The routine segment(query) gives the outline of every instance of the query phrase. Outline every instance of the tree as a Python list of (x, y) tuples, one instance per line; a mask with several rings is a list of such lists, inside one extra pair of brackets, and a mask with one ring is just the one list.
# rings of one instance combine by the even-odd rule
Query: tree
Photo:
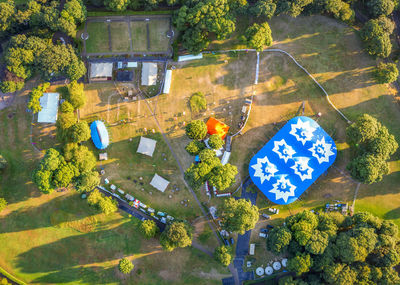
[(204, 111), (207, 109), (207, 102), (205, 97), (203, 93), (201, 92), (195, 92), (190, 98), (190, 105), (191, 111), (195, 113), (199, 112)]
[(389, 159), (391, 155), (392, 155), (396, 152), (398, 148), (398, 144), (396, 140), (395, 139), (394, 135), (390, 134), (388, 130), (385, 126), (381, 126), (381, 127), (378, 132), (377, 131), (376, 137), (369, 141), (366, 147), (366, 150), (370, 153), (376, 156), (378, 156), (385, 160)]
[(312, 0), (284, 0), (280, 1), (277, 1), (277, 3), (276, 14), (280, 14), (284, 13), (289, 15), (293, 17), (296, 17), (300, 15), (303, 11), (306, 6), (312, 3)]
[(43, 94), (47, 89), (50, 85), (51, 84), (47, 82), (45, 83), (40, 85), (32, 90), (29, 94), (29, 100), (27, 106), (33, 113), (36, 113), (42, 110), (40, 103), (40, 99), (43, 95)]
[(68, 187), (74, 177), (75, 177), (80, 174), (79, 173), (76, 167), (71, 163), (66, 162), (64, 161), (54, 172), (52, 182), (56, 188)]
[(375, 77), (378, 83), (391, 83), (397, 80), (399, 73), (397, 66), (393, 63), (386, 63), (380, 62), (382, 63), (379, 63), (375, 71)]
[(244, 199), (240, 199), (236, 200), (233, 198), (229, 198), (224, 201), (222, 206), (219, 210), (219, 215), (221, 219), (224, 228), (228, 231), (232, 232), (236, 232), (243, 235), (246, 231), (254, 228), (259, 218), (259, 214), (257, 206), (251, 204), (251, 202)]
[(207, 127), (203, 120), (195, 120), (191, 122), (186, 126), (186, 134), (189, 138), (197, 140), (203, 140), (207, 133)]
[(339, 0), (326, 0), (325, 4), (325, 8), (326, 12), (330, 13), (336, 18), (346, 22), (347, 21), (352, 21), (354, 17), (354, 11), (350, 8), (350, 4), (346, 2)]
[(10, 0), (5, 2), (0, 2), (0, 32), (4, 32), (8, 30), (11, 26), (13, 23), (13, 21), (15, 13), (15, 8), (14, 1)]
[(212, 149), (219, 149), (223, 146), (224, 142), (218, 134), (214, 134), (209, 137), (208, 144)]
[(178, 31), (182, 33), (182, 46), (191, 52), (198, 53), (209, 45), (209, 33), (215, 35), (217, 39), (224, 39), (235, 30), (235, 19), (230, 9), (228, 0), (205, 0), (203, 1), (189, 1), (176, 12), (174, 16), (174, 23), (178, 30)]
[(92, 190), (97, 186), (100, 184), (100, 178), (98, 173), (94, 171), (89, 171), (91, 172), (86, 172), (82, 174), (78, 177), (77, 182), (76, 188), (78, 192), (88, 192)]
[(271, 19), (274, 14), (276, 9), (276, 5), (273, 1), (269, 0), (259, 0), (254, 6), (250, 8), (250, 13), (255, 16), (258, 17), (264, 17), (268, 19)]
[(86, 99), (84, 92), (84, 85), (81, 83), (77, 83), (76, 81), (72, 81), (67, 87), (68, 91), (68, 94), (67, 99), (75, 109), (79, 109), (85, 105)]
[(4, 198), (0, 198), (0, 212), (4, 210), (8, 203), (7, 202)]
[(222, 191), (228, 188), (234, 184), (235, 182), (235, 178), (238, 173), (237, 167), (228, 163), (222, 166), (216, 167), (212, 170), (210, 175), (209, 178), (209, 184), (217, 188), (218, 190)]
[(146, 238), (153, 238), (157, 233), (159, 229), (158, 228), (156, 224), (153, 220), (145, 220), (141, 222), (139, 229)]
[(383, 176), (389, 173), (389, 170), (387, 162), (381, 158), (370, 154), (366, 154), (357, 157), (352, 160), (347, 166), (347, 168), (350, 172), (352, 176), (361, 182), (369, 184), (383, 180)]
[(130, 259), (124, 258), (120, 260), (119, 263), (118, 267), (121, 273), (126, 274), (128, 274), (133, 270), (134, 266), (131, 261), (128, 260)]
[(112, 11), (125, 11), (129, 3), (129, 1), (127, 0), (105, 0), (104, 3), (107, 8)]
[(76, 166), (80, 173), (90, 172), (91, 171), (95, 168), (96, 164), (96, 158), (93, 153), (93, 152), (89, 150), (86, 146), (68, 145), (68, 147), (66, 146), (64, 150), (64, 155), (66, 160), (71, 162)]
[(267, 241), (267, 248), (277, 254), (278, 254), (286, 250), (292, 238), (292, 236), (291, 232), (288, 228), (284, 227), (279, 227), (271, 230), (269, 233)]
[(229, 266), (232, 260), (232, 251), (230, 247), (228, 246), (223, 245), (221, 246), (220, 246), (215, 249), (214, 256), (215, 260), (225, 266)]
[(309, 254), (300, 254), (288, 260), (287, 267), (290, 271), (294, 272), (298, 275), (300, 275), (309, 271), (312, 265), (312, 260)]
[(61, 104), (60, 108), (62, 113), (72, 113), (74, 111), (74, 107), (67, 101), (65, 101)]
[(12, 93), (22, 89), (24, 87), (24, 83), (23, 81), (21, 82), (7, 81), (3, 81), (1, 82), (0, 83), (0, 90), (4, 93)]
[(95, 189), (88, 195), (87, 199), (87, 203), (92, 206), (96, 206), (100, 201), (101, 199), (102, 201), (103, 196), (98, 189)]
[(76, 118), (73, 112), (70, 113), (63, 113), (59, 114), (59, 115), (56, 122), (57, 133), (57, 137), (61, 140), (67, 140), (69, 137), (69, 131), (72, 126), (76, 124)]
[(86, 7), (82, 1), (80, 0), (70, 0), (65, 3), (65, 4), (63, 9), (61, 13), (61, 17), (67, 19), (75, 24), (79, 24), (84, 22), (86, 19), (86, 13), (87, 15)]
[(167, 251), (171, 251), (178, 247), (186, 247), (192, 245), (192, 230), (189, 225), (183, 222), (175, 221), (168, 225), (161, 235), (160, 242), (163, 248)]
[(368, 0), (366, 6), (367, 4), (368, 11), (370, 15), (374, 18), (376, 18), (380, 16), (386, 16), (390, 15), (393, 11), (395, 7), (395, 2), (391, 0)]
[(205, 150), (205, 146), (203, 142), (195, 140), (192, 140), (185, 148), (185, 149), (189, 154), (194, 156), (199, 154), (204, 148)]
[(386, 29), (391, 28), (387, 26), (387, 21), (383, 21), (378, 19), (371, 19), (363, 26), (360, 32), (360, 35), (364, 43), (365, 48), (370, 55), (374, 55), (385, 58), (390, 55), (392, 46), (390, 40), (390, 36)]
[(115, 212), (118, 210), (117, 203), (118, 202), (114, 200), (110, 197), (102, 197), (104, 198), (100, 200), (98, 204), (98, 207), (101, 212), (107, 215)]
[(81, 121), (76, 123), (71, 127), (70, 136), (73, 142), (78, 143), (85, 141), (86, 141), (90, 138), (91, 134), (89, 126), (87, 122), (85, 121)]
[(357, 120), (346, 129), (347, 140), (352, 146), (356, 146), (357, 144), (361, 144), (371, 140), (376, 137), (378, 132), (382, 125), (377, 121), (377, 119), (367, 114), (363, 114), (357, 118)]
[(262, 51), (264, 48), (264, 46), (270, 46), (272, 43), (272, 39), (271, 30), (267, 22), (265, 22), (260, 25), (256, 23), (255, 23), (250, 27), (247, 29), (244, 36), (244, 40), (250, 48), (254, 48), (258, 51)]

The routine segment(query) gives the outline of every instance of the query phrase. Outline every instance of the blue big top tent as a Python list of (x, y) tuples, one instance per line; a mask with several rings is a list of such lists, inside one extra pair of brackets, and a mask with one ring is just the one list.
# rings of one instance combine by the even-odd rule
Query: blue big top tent
[(249, 166), (249, 172), (252, 180), (268, 199), (277, 204), (289, 204), (297, 200), (300, 195), (322, 174), (331, 166), (335, 159), (337, 154), (336, 146), (332, 138), (313, 120), (307, 117), (302, 116), (291, 119), (251, 160)]
[(91, 131), (91, 135), (94, 145), (99, 149), (106, 149), (109, 144), (109, 136), (106, 127), (102, 121), (94, 121), (91, 125), (90, 127)]

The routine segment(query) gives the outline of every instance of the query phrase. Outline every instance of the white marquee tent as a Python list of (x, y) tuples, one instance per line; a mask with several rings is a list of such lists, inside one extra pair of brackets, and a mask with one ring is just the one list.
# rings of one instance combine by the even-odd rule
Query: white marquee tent
[(144, 137), (141, 137), (137, 151), (139, 153), (152, 157), (156, 146), (157, 141), (155, 140)]
[(168, 186), (169, 185), (169, 181), (160, 176), (156, 173), (153, 178), (149, 185), (151, 185), (158, 190), (162, 192), (164, 192)]

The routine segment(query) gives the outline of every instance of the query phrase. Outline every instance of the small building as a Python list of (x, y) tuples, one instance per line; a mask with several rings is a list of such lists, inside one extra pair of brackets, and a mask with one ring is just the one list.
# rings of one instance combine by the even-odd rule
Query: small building
[(116, 74), (116, 80), (120, 82), (128, 82), (133, 80), (133, 76), (134, 74), (132, 70), (118, 70)]
[(206, 124), (207, 125), (208, 133), (209, 135), (217, 134), (222, 138), (220, 139), (225, 139), (226, 136), (229, 130), (229, 126), (218, 120), (212, 117), (210, 117)]
[(203, 58), (203, 54), (201, 53), (200, 53), (196, 55), (188, 54), (190, 55), (179, 56), (178, 58), (178, 62), (188, 61), (192, 60), (201, 59)]
[(137, 62), (127, 62), (127, 63), (126, 67), (129, 68), (137, 68), (138, 66)]
[(137, 151), (139, 153), (152, 157), (156, 146), (157, 141), (155, 140), (144, 137), (141, 137)]
[(106, 127), (102, 121), (97, 120), (92, 123), (90, 127), (92, 140), (97, 149), (104, 149), (108, 147), (109, 143), (109, 136)]
[(169, 181), (160, 176), (156, 173), (150, 183), (153, 187), (162, 192), (164, 192), (168, 186), (169, 185)]
[(167, 70), (165, 76), (164, 84), (163, 89), (163, 93), (165, 94), (169, 94), (170, 89), (171, 85), (172, 75), (172, 70)]
[(58, 107), (59, 97), (59, 93), (44, 93), (42, 97), (40, 99), (40, 104), (42, 109), (38, 114), (38, 123), (55, 123), (57, 119)]
[(108, 156), (107, 153), (99, 153), (99, 159), (100, 161), (107, 160), (108, 160)]
[(158, 73), (157, 63), (147, 62), (143, 62), (142, 64), (142, 68), (141, 85), (147, 86), (156, 85), (157, 79), (157, 71)]
[(113, 67), (113, 63), (107, 63), (109, 62), (105, 63), (91, 63), (90, 66), (90, 77), (91, 79), (104, 80), (111, 80), (112, 78)]
[(251, 245), (250, 243), (249, 255), (254, 255), (255, 253), (255, 245), (253, 242)]

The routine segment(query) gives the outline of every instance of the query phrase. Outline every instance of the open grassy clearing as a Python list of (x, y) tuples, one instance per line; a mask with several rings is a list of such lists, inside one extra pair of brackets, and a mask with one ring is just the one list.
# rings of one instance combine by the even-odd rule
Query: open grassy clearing
[(131, 25), (132, 44), (134, 52), (135, 51), (147, 51), (147, 22), (141, 21), (131, 21), (130, 25)]
[(101, 22), (88, 22), (87, 25), (87, 33), (89, 34), (89, 38), (86, 42), (86, 52), (88, 53), (107, 52), (111, 51), (109, 49), (108, 25), (107, 23)]
[(110, 25), (111, 40), (112, 50), (114, 52), (129, 52), (130, 50), (130, 38), (128, 26), (129, 23), (125, 22), (111, 22)]
[(149, 23), (149, 31), (150, 47), (150, 51), (156, 52), (160, 52), (167, 51), (169, 46), (169, 39), (167, 36), (167, 32), (169, 31), (170, 25), (170, 19), (168, 18), (162, 18), (160, 19), (154, 19), (156, 20), (151, 19)]

